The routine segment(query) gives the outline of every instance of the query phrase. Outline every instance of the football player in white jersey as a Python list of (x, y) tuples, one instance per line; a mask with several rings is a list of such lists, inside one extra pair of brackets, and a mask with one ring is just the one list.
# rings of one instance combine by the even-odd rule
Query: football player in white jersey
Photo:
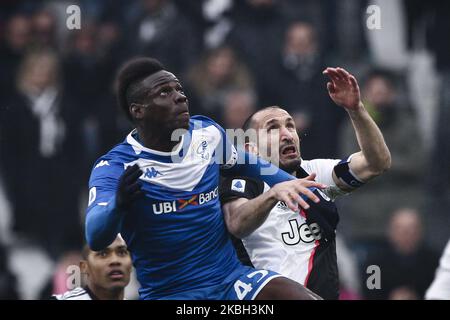
[(86, 285), (82, 287), (78, 287), (62, 294), (53, 296), (52, 299), (63, 300), (124, 300), (124, 295), (125, 287), (129, 284), (132, 264), (130, 255), (125, 242), (119, 234), (114, 241), (106, 248), (100, 251), (92, 251), (87, 245), (83, 248), (82, 255), (83, 260), (80, 261), (80, 265), (81, 273), (86, 275)]
[[(346, 110), (353, 124), (361, 150), (344, 159), (318, 159), (307, 161), (301, 158), (299, 137), (293, 119), (289, 113), (279, 107), (268, 107), (258, 111), (249, 118), (244, 125), (244, 129), (266, 130), (266, 135), (256, 135), (256, 140), (246, 142), (246, 150), (266, 157), (273, 163), (279, 163), (279, 167), (299, 178), (316, 181), (323, 184), (323, 189), (314, 191), (321, 202), (307, 200), (308, 208), (297, 200), (298, 196), (291, 187), (292, 181), (279, 183), (271, 188), (261, 181), (238, 176), (225, 179), (221, 185), (221, 200), (226, 223), (230, 233), (242, 241), (245, 250), (238, 248), (238, 252), (248, 254), (247, 258), (254, 267), (271, 269), (304, 285), (326, 299), (337, 299), (339, 295), (339, 287), (335, 243), (335, 231), (339, 218), (333, 202), (336, 197), (350, 192), (387, 170), (391, 164), (391, 157), (381, 132), (366, 110), (360, 98), (360, 91), (356, 79), (343, 68), (327, 68), (323, 73), (329, 77), (328, 92), (333, 101)], [(279, 141), (279, 151), (263, 152), (271, 148), (270, 141)], [(292, 201), (279, 201), (287, 198), (286, 194), (291, 196)]]

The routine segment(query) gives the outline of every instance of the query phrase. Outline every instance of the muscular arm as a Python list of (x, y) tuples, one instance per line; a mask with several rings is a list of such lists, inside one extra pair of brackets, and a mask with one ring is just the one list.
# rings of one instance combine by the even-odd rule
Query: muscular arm
[(391, 158), (390, 153), (380, 130), (368, 113), (361, 102), (356, 110), (348, 110), (348, 113), (353, 125), (359, 146), (361, 150), (353, 155), (349, 165), (350, 169), (355, 173), (355, 175), (365, 182), (379, 175), (388, 169), (391, 164)]
[[(323, 72), (332, 80), (327, 85), (328, 91), (331, 98), (335, 103), (343, 107), (347, 112), (352, 122), (360, 149), (362, 150), (352, 155), (349, 165), (350, 170), (362, 181), (366, 182), (382, 173), (391, 167), (391, 155), (380, 130), (368, 113), (361, 101), (360, 94), (360, 90), (357, 82), (353, 75), (341, 68), (328, 68)], [(343, 185), (333, 171), (333, 179), (340, 188), (346, 189), (348, 187)]]
[(229, 232), (238, 238), (246, 237), (263, 224), (272, 209), (278, 201), (284, 201), (290, 209), (296, 211), (300, 209), (299, 206), (307, 210), (309, 206), (305, 201), (306, 197), (318, 203), (319, 199), (309, 188), (324, 188), (327, 186), (313, 181), (316, 175), (311, 175), (305, 179), (299, 179), (282, 183), (276, 185), (268, 191), (250, 200), (246, 198), (238, 198), (222, 205), (225, 221)]
[(245, 198), (241, 198), (225, 203), (222, 207), (226, 224), (229, 232), (239, 239), (247, 236), (263, 224), (271, 210), (278, 201), (266, 192), (257, 198), (250, 200)]

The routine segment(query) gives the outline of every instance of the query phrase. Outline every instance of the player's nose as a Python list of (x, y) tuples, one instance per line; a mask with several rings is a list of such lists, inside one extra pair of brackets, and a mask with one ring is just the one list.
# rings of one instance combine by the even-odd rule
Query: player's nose
[(117, 255), (113, 255), (110, 261), (109, 265), (112, 266), (120, 266), (122, 264), (121, 257), (120, 257)]
[(177, 91), (175, 95), (175, 102), (178, 103), (183, 103), (187, 102), (187, 98), (185, 94), (181, 92), (179, 92)]
[(294, 136), (292, 132), (285, 127), (281, 127), (280, 130), (280, 140), (283, 141), (292, 141), (294, 140)]

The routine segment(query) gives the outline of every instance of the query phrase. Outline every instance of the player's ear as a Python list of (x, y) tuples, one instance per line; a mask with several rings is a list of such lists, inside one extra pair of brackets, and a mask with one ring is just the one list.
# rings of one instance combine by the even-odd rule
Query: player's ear
[(135, 103), (131, 103), (131, 104), (129, 107), (129, 111), (133, 119), (140, 120), (144, 117), (144, 112), (145, 106), (141, 104)]
[(88, 272), (88, 265), (86, 260), (80, 260), (79, 264), (80, 270), (82, 274), (87, 274)]
[(86, 260), (80, 260), (79, 264), (80, 270), (80, 282), (81, 286), (83, 286), (87, 285), (88, 281), (88, 265)]
[(246, 152), (254, 154), (258, 154), (258, 149), (256, 143), (252, 142), (248, 142), (246, 143), (245, 143), (244, 147)]

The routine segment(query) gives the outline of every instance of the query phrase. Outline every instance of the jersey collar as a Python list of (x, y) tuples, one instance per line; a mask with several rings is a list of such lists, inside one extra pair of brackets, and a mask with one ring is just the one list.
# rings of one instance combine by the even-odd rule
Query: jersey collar
[(160, 151), (148, 148), (144, 146), (134, 137), (137, 133), (137, 129), (133, 129), (128, 135), (126, 140), (132, 147), (136, 154), (140, 154), (141, 152), (145, 152), (161, 156), (170, 156), (179, 154), (180, 151), (183, 146), (185, 137), (185, 135), (182, 136), (181, 139), (180, 143), (177, 144), (174, 150), (167, 152)]

